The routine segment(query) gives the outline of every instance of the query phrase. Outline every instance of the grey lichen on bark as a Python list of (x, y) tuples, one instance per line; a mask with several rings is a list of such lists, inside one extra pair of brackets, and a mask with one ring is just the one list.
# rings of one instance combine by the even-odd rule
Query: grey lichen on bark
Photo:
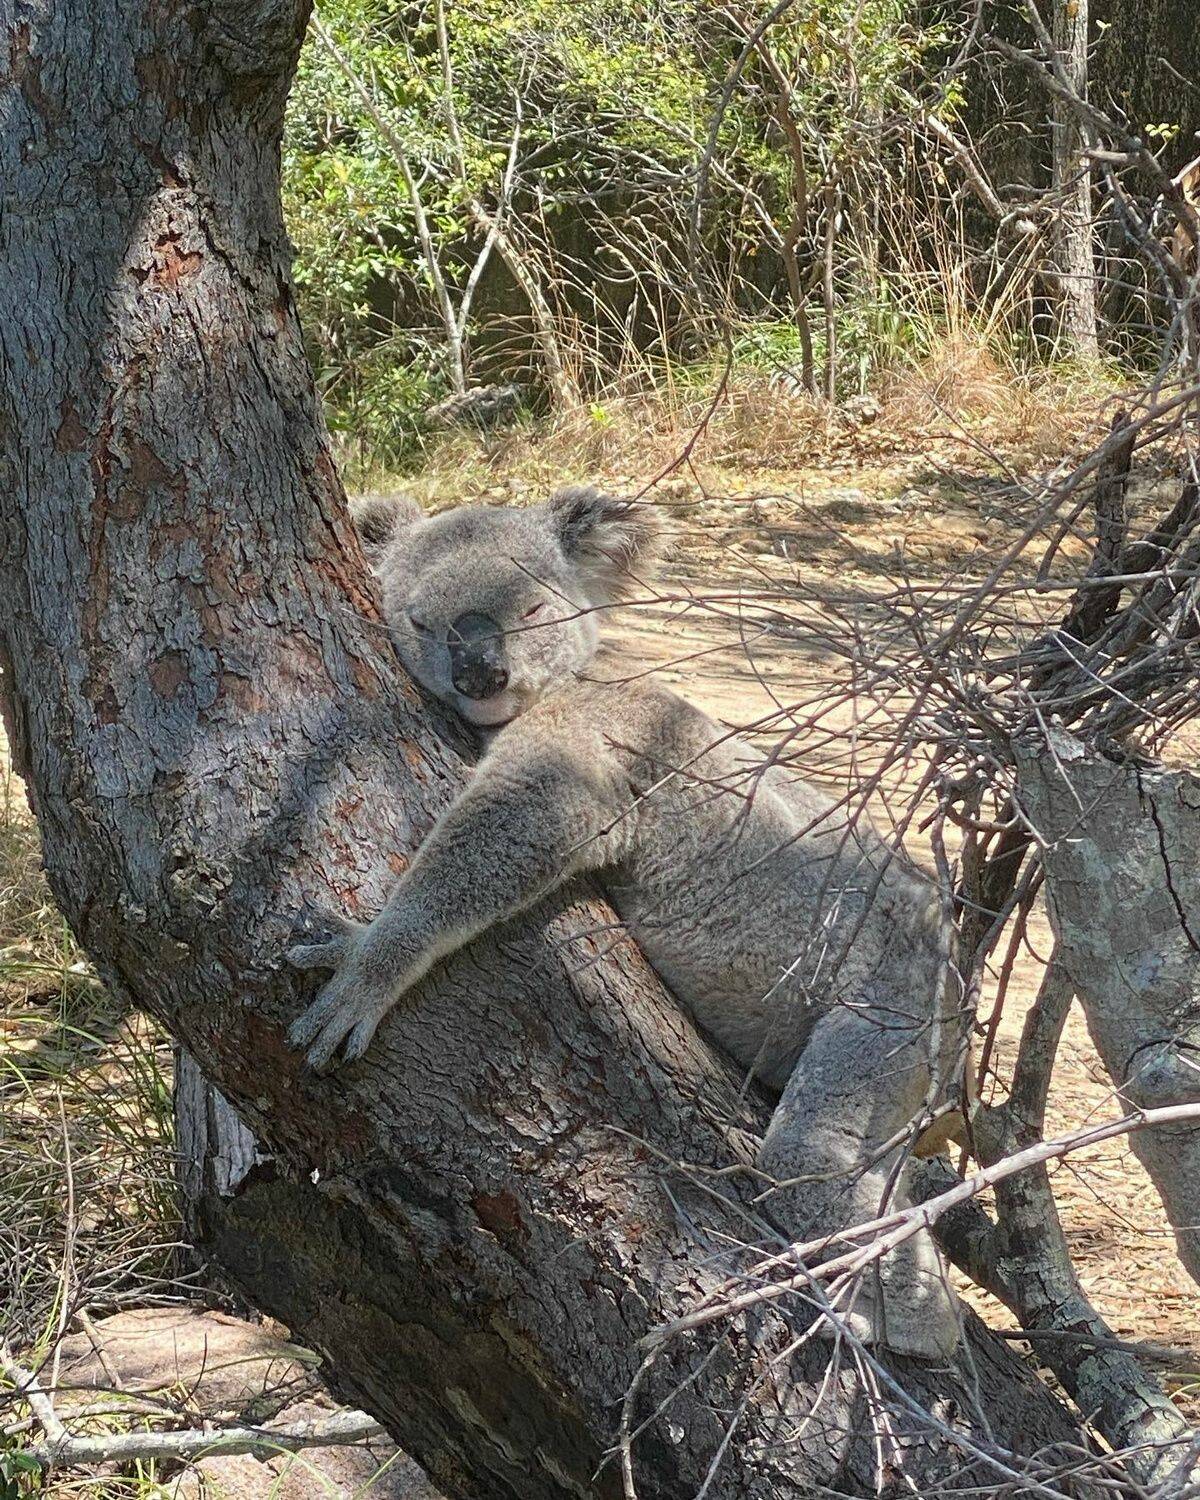
[[(1122, 1099), (1133, 1108), (1200, 1102), (1200, 779), (1194, 771), (1146, 768), (1104, 757), (1063, 732), (1053, 730), (1048, 741), (1024, 748), (1019, 759), (1021, 799), (1030, 820), (1044, 841), (1049, 907), (1061, 960), (1080, 998), (1095, 1045)], [(1139, 1131), (1129, 1138), (1160, 1193), (1176, 1235), (1180, 1256), (1194, 1280), (1200, 1275), (1200, 1127), (1182, 1126)]]

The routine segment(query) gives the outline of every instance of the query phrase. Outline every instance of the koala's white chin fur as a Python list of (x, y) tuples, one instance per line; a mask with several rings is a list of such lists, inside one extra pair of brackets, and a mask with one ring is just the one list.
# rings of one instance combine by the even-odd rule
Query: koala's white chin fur
[(519, 715), (527, 705), (518, 695), (508, 692), (503, 692), (491, 699), (475, 700), (456, 694), (448, 702), (468, 722), (480, 728), (500, 728)]

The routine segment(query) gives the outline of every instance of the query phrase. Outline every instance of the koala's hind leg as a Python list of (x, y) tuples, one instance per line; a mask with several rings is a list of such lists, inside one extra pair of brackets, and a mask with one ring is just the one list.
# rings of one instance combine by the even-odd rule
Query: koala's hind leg
[[(768, 1215), (792, 1241), (812, 1240), (910, 1205), (903, 1172), (888, 1198), (904, 1147), (898, 1145), (880, 1156), (880, 1147), (907, 1127), (926, 1101), (930, 1075), (927, 1030), (898, 1030), (894, 1014), (889, 1020), (840, 1008), (818, 1022), (780, 1100), (761, 1149), (759, 1166), (780, 1184), (763, 1202)], [(865, 1272), (843, 1316), (858, 1338), (932, 1360), (949, 1358), (959, 1337), (959, 1321), (940, 1257), (928, 1230), (922, 1230)], [(848, 1247), (834, 1245), (831, 1255)]]

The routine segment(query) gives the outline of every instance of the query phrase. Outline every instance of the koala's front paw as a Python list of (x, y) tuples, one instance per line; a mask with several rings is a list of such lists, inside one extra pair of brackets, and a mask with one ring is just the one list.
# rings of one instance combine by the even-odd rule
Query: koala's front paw
[(379, 1024), (395, 1002), (399, 991), (396, 974), (388, 972), (370, 953), (366, 941), (367, 927), (340, 919), (338, 935), (327, 942), (294, 946), (287, 954), (288, 961), (298, 969), (333, 969), (333, 977), (322, 987), (313, 1003), (296, 1020), (287, 1032), (290, 1045), (307, 1048), (307, 1061), (317, 1071), (329, 1067), (340, 1046), (342, 1060), (351, 1061), (363, 1055)]

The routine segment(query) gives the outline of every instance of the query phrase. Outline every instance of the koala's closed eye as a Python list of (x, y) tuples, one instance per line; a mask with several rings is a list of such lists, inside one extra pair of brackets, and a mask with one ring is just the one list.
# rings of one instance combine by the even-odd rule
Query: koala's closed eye
[(487, 730), (505, 724), (576, 679), (596, 654), (604, 608), (643, 589), (646, 567), (654, 560), (656, 529), (653, 509), (584, 485), (561, 489), (542, 504), (516, 509), (500, 506), (464, 506), (427, 517), (413, 516), (413, 509), (377, 499), (355, 510), (365, 545), (379, 578), (387, 617), (396, 626), (395, 645), (411, 674), (471, 723)]

